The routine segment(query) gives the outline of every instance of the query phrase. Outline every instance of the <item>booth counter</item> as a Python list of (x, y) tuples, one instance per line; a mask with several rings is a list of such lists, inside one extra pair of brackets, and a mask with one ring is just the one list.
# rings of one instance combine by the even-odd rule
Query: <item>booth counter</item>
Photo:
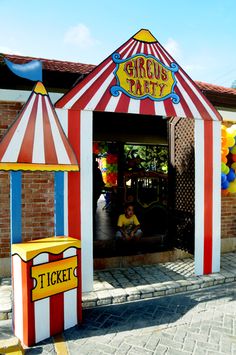
[(73, 326), (82, 320), (81, 270), (81, 242), (76, 239), (68, 237), (50, 237), (12, 245), (12, 262), (13, 284), (14, 310), (13, 318), (14, 324), (14, 332), (24, 345), (30, 346)]

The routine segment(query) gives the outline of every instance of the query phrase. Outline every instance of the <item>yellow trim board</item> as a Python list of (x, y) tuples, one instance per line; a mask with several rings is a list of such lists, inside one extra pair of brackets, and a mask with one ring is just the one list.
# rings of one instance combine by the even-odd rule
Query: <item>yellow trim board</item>
[(56, 165), (52, 164), (50, 165), (46, 164), (42, 164), (22, 163), (2, 163), (1, 161), (0, 166), (0, 170), (11, 171), (11, 170), (16, 171), (65, 171), (79, 171), (79, 167), (78, 165), (60, 164)]
[(35, 257), (43, 252), (46, 252), (54, 254), (59, 254), (71, 247), (74, 247), (80, 250), (81, 246), (81, 241), (77, 239), (69, 237), (61, 236), (57, 236), (53, 237), (46, 238), (33, 240), (28, 242), (15, 244), (12, 244), (12, 255), (16, 254), (20, 256), (24, 261), (28, 261)]
[(136, 40), (145, 42), (150, 43), (157, 42), (157, 40), (152, 34), (149, 30), (145, 29), (141, 29), (138, 33), (135, 34), (133, 38)]

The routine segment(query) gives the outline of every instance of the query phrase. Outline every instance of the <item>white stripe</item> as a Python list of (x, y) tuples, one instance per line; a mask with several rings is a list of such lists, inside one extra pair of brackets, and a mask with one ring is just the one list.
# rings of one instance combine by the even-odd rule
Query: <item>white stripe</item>
[(148, 54), (151, 54), (150, 44), (147, 44), (147, 48)]
[(212, 267), (212, 272), (220, 272), (220, 263), (221, 241), (221, 188), (220, 190), (221, 182), (221, 121), (214, 121), (213, 124), (213, 184), (213, 229), (212, 233), (213, 237), (213, 244)]
[(14, 308), (13, 312), (14, 320), (15, 335), (23, 342), (23, 301), (22, 286), (23, 288), (22, 281), (22, 263), (21, 259), (18, 255), (14, 255), (12, 259), (13, 275), (14, 279), (13, 280), (13, 290)]
[(140, 112), (140, 100), (136, 99), (132, 99), (131, 97), (128, 108), (128, 113), (132, 113), (137, 114), (135, 113), (139, 114)]
[(66, 150), (60, 133), (59, 130), (55, 121), (55, 118), (52, 110), (53, 110), (51, 105), (47, 97), (45, 97), (45, 100), (47, 108), (49, 120), (50, 122), (51, 130), (54, 142), (56, 152), (59, 165), (60, 164), (69, 164), (71, 163), (68, 155)]
[[(65, 104), (64, 108), (68, 108), (67, 109), (71, 108), (78, 99), (82, 96), (84, 92), (86, 92), (91, 85), (92, 85), (113, 62), (114, 61), (110, 60), (108, 62), (95, 76), (84, 86)], [(133, 40), (132, 40), (127, 43), (127, 45), (119, 52), (120, 54), (122, 53), (135, 41)]]
[(80, 184), (81, 192), (81, 235), (82, 247), (81, 251), (82, 255), (82, 286), (83, 292), (87, 292), (93, 290), (93, 237), (92, 214), (92, 191), (93, 187), (92, 182), (92, 135), (93, 134), (92, 125), (93, 112), (89, 111), (81, 111), (81, 126), (80, 135), (81, 143), (80, 160), (81, 174), (80, 172), (81, 180), (81, 186)]
[(29, 120), (29, 116), (33, 106), (36, 96), (37, 95), (33, 94), (31, 99), (28, 104), (28, 105), (14, 134), (5, 153), (2, 158), (1, 162), (16, 162), (21, 148), (22, 143), (25, 133)]
[(141, 48), (140, 52), (141, 54), (144, 53), (144, 43), (141, 44)]
[(115, 112), (115, 110), (119, 102), (119, 99), (120, 101), (122, 94), (121, 96), (121, 92), (118, 97), (112, 96), (111, 94), (111, 97), (104, 111), (107, 112)]
[(66, 172), (64, 172), (64, 235), (67, 236), (68, 236), (68, 173)]
[[(76, 325), (77, 323), (77, 289), (73, 289), (68, 291), (64, 292), (64, 329), (67, 329)], [(63, 252), (63, 258), (65, 258), (77, 255), (77, 252), (76, 248), (70, 248)]]
[(44, 164), (45, 162), (44, 140), (43, 118), (42, 105), (42, 97), (43, 96), (39, 95), (37, 113), (35, 125), (34, 140), (33, 148), (32, 163), (40, 163)]
[(195, 251), (194, 255), (195, 265), (195, 275), (203, 275), (203, 268), (204, 246), (204, 120), (195, 120), (195, 156)]
[[(50, 337), (50, 302), (49, 298), (44, 298), (46, 299), (39, 300), (34, 302), (35, 324), (35, 341), (36, 343)], [(39, 264), (46, 263), (49, 261), (49, 257), (48, 253), (42, 253), (34, 258), (33, 261), (33, 265), (37, 265)]]
[(60, 109), (56, 108), (55, 110), (58, 117), (60, 123), (63, 129), (66, 136), (68, 137), (68, 110), (62, 109)]
[(166, 116), (166, 112), (165, 108), (164, 103), (163, 101), (155, 101), (154, 104), (155, 110), (155, 114), (161, 116)]
[(178, 117), (186, 117), (186, 114), (183, 109), (182, 105), (179, 103), (180, 104), (175, 104), (173, 105), (176, 113), (177, 118)]

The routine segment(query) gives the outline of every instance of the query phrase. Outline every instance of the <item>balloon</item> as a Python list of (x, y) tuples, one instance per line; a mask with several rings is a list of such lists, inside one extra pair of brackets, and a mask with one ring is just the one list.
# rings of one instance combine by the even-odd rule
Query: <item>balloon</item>
[(236, 193), (236, 182), (230, 182), (228, 187), (228, 191), (231, 193)]
[(222, 139), (221, 137), (221, 143), (222, 147), (227, 147), (227, 137), (223, 137)]
[(230, 150), (232, 154), (236, 154), (236, 145), (235, 145), (230, 149), (232, 150)]
[(229, 168), (225, 163), (221, 163), (221, 170), (223, 173), (228, 174), (229, 172)]
[(225, 180), (226, 182), (227, 177), (226, 174), (222, 173), (221, 174), (221, 182), (222, 184)]
[(225, 173), (227, 175), (229, 173), (230, 169), (226, 164), (226, 168)]
[(228, 174), (227, 175), (227, 179), (230, 183), (231, 182), (235, 180), (235, 171), (231, 168)]
[(221, 187), (223, 190), (228, 188), (230, 183), (228, 180), (225, 180), (221, 185)]
[(235, 163), (236, 161), (236, 154), (232, 154), (232, 159)]
[[(226, 156), (227, 155), (229, 154), (229, 149), (224, 147), (221, 149), (221, 153)], [(234, 148), (233, 146), (232, 150)]]
[(222, 137), (226, 137), (227, 135), (226, 126), (222, 125), (221, 126), (221, 135)]
[(235, 143), (234, 137), (228, 136), (227, 139), (227, 147), (232, 147), (236, 144)]
[(234, 162), (233, 164), (232, 162), (231, 168), (233, 168), (235, 172), (236, 170), (236, 162)]
[(222, 156), (221, 161), (226, 164), (228, 160), (227, 160), (226, 156)]

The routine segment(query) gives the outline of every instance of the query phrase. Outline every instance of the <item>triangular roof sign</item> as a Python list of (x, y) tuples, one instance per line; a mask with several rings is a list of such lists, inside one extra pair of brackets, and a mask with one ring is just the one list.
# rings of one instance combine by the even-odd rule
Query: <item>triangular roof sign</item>
[(149, 30), (143, 29), (138, 32), (99, 65), (56, 103), (56, 107), (60, 108), (77, 110), (85, 110), (142, 114), (162, 116), (173, 116), (207, 120), (221, 120), (221, 116), (218, 112), (202, 93), (194, 82), (174, 60), (171, 56), (152, 34)]
[(60, 123), (54, 108), (47, 92), (42, 82), (37, 82), (30, 96), (19, 115), (13, 124), (8, 130), (0, 143), (0, 170), (30, 170), (34, 171), (38, 170), (57, 171), (78, 171), (79, 167), (73, 150), (69, 143)]

